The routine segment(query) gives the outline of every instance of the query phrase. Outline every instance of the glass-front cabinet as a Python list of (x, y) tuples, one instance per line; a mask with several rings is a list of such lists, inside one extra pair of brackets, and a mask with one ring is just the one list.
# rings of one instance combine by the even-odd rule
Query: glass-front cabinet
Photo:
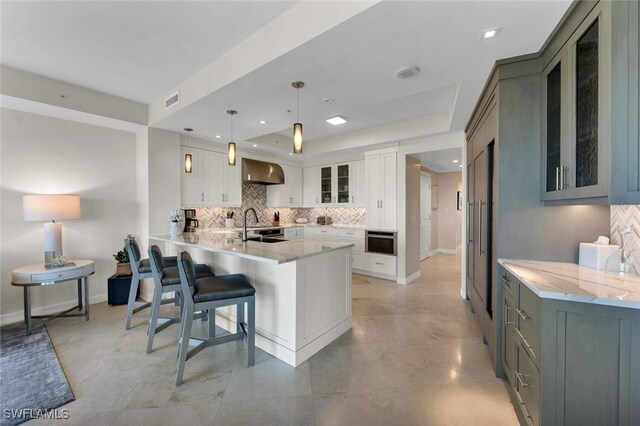
[(356, 163), (337, 164), (324, 166), (320, 167), (320, 205), (326, 205), (330, 204), (335, 206), (358, 204), (362, 200), (356, 200), (354, 188), (356, 185), (355, 167)]
[(350, 203), (350, 175), (349, 171), (350, 167), (348, 163), (343, 165), (337, 165), (337, 200), (338, 204), (345, 204)]
[(332, 182), (332, 166), (326, 167), (321, 167), (321, 204), (329, 204), (333, 203), (332, 188), (333, 187)]
[(601, 44), (606, 44), (610, 37), (610, 29), (602, 14), (607, 12), (599, 4), (591, 12), (543, 71), (543, 161), (542, 200), (547, 201), (607, 197), (609, 152), (608, 147), (610, 143), (609, 121), (607, 111), (610, 107), (610, 91), (607, 84), (610, 72), (610, 61), (604, 53)]

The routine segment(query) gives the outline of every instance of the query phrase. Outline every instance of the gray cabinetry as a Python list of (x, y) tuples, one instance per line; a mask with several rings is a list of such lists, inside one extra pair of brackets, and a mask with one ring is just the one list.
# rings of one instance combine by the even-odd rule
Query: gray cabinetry
[(638, 0), (607, 2), (577, 2), (568, 18), (561, 25), (541, 54), (543, 85), (542, 117), (543, 121), (541, 198), (547, 204), (637, 204), (640, 200), (638, 141), (638, 10)]
[(539, 297), (525, 284), (500, 265), (499, 272), (502, 279), (504, 310), (502, 322), (503, 338), (501, 361), (510, 385), (509, 391), (521, 423), (532, 425), (640, 425), (640, 314), (640, 310)]

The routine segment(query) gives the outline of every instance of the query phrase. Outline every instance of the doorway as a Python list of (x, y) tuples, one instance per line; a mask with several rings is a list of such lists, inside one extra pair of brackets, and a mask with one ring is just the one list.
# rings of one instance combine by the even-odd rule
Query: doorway
[(422, 261), (431, 255), (431, 238), (432, 226), (431, 222), (432, 200), (431, 201), (432, 182), (431, 175), (425, 172), (421, 172), (420, 181), (420, 260)]

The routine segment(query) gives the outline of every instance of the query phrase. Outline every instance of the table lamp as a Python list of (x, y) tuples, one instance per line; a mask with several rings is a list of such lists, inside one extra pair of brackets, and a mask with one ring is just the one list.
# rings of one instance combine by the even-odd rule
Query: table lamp
[(80, 219), (80, 198), (76, 195), (56, 195), (42, 194), (40, 195), (23, 195), (23, 212), (25, 221), (52, 221), (44, 224), (44, 240), (45, 264), (48, 268), (58, 266), (58, 260), (62, 255), (62, 225), (54, 221), (59, 220)]

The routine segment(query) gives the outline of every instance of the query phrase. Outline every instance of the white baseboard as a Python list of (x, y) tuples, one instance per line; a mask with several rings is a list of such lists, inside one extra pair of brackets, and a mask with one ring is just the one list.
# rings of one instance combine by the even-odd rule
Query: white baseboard
[(421, 270), (419, 270), (407, 277), (398, 277), (397, 283), (402, 284), (408, 284), (421, 276)]
[(439, 248), (435, 250), (437, 251), (436, 252), (444, 254), (456, 254), (457, 252), (457, 250), (455, 249), (447, 249)]
[(397, 281), (397, 276), (395, 275), (377, 273), (372, 271), (359, 269), (352, 269), (352, 272), (357, 274), (379, 278), (393, 281)]
[[(58, 312), (60, 312), (73, 307), (77, 305), (77, 299), (76, 299), (56, 304), (32, 308), (32, 315), (46, 315)], [(12, 312), (0, 315), (0, 325), (4, 325), (24, 321), (24, 310)], [(107, 301), (107, 293), (89, 296), (90, 304), (102, 303)]]

